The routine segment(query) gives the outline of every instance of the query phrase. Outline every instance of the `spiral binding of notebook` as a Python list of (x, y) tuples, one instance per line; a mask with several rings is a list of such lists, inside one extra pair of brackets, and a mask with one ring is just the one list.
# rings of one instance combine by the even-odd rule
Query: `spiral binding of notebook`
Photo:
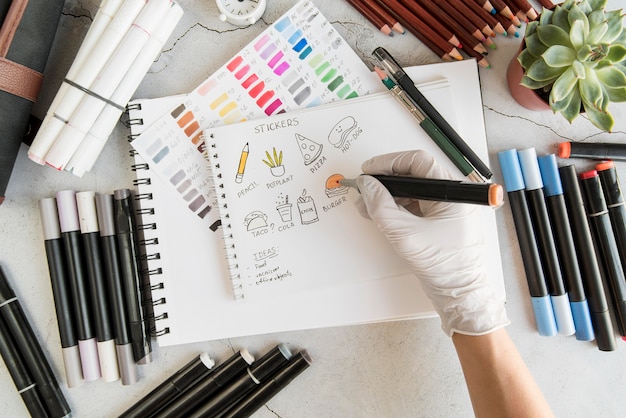
[[(144, 313), (148, 319), (152, 335), (156, 337), (170, 333), (170, 329), (167, 323), (168, 315), (164, 293), (165, 286), (162, 280), (163, 268), (160, 262), (161, 258), (161, 250), (159, 240), (157, 222), (157, 211), (153, 204), (152, 180), (149, 175), (150, 167), (135, 150), (130, 149), (130, 156), (135, 161), (130, 167), (132, 171), (136, 173), (136, 177), (133, 181), (136, 191), (135, 195), (136, 205), (136, 214), (139, 220), (138, 225), (141, 246), (143, 250), (141, 261), (143, 270), (144, 286), (150, 290), (142, 292), (144, 296), (143, 305)], [(144, 118), (148, 115), (142, 113), (142, 103), (136, 102), (128, 105), (126, 111), (128, 118), (124, 123), (130, 130), (128, 137), (129, 142), (139, 135), (147, 124)]]
[(222, 173), (220, 169), (219, 158), (217, 151), (216, 145), (213, 141), (213, 135), (211, 134), (204, 138), (206, 149), (205, 156), (210, 152), (211, 154), (208, 159), (210, 163), (211, 174), (213, 179), (213, 185), (218, 204), (219, 213), (226, 254), (229, 273), (235, 299), (244, 299), (244, 290), (237, 260), (236, 248), (229, 217), (226, 196), (223, 190)]

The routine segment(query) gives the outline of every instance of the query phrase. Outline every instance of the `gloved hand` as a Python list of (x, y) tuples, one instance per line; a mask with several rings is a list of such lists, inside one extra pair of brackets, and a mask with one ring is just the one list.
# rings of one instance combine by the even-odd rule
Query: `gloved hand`
[[(371, 176), (363, 175), (356, 180), (362, 197), (356, 202), (362, 214), (373, 220), (394, 248), (410, 265), (441, 318), (443, 330), (450, 336), (454, 333), (473, 335), (485, 334), (509, 324), (502, 298), (498, 296), (487, 277), (483, 261), (484, 251), (479, 210), (483, 209), (474, 205), (444, 202), (422, 201), (410, 199), (394, 199), (381, 183)], [(372, 158), (361, 165), (364, 174), (400, 175), (427, 178), (454, 178), (443, 167), (439, 166), (431, 155), (424, 151), (411, 151), (384, 155)]]

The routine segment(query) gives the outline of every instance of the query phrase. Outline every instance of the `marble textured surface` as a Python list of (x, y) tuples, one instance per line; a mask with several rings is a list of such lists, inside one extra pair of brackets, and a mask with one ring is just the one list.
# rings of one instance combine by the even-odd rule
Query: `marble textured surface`
[[(221, 362), (242, 346), (259, 355), (281, 341), (295, 350), (307, 349), (315, 360), (312, 366), (255, 415), (261, 417), (472, 417), (471, 405), (450, 339), (441, 332), (438, 319), (419, 320), (284, 333), (216, 341), (156, 349), (152, 365), (140, 367), (141, 382), (131, 386), (97, 381), (71, 390), (65, 387), (59, 338), (49, 282), (37, 201), (63, 189), (107, 191), (131, 186), (133, 177), (128, 161), (127, 129), (119, 124), (94, 169), (82, 178), (35, 164), (26, 158), (26, 146), (21, 150), (4, 203), (0, 208), (0, 263), (11, 280), (62, 384), (75, 417), (115, 417), (200, 352), (205, 350)], [(540, 337), (534, 328), (532, 312), (510, 210), (506, 206), (498, 210), (497, 218), (508, 299), (509, 331), (557, 416), (622, 416), (623, 391), (626, 386), (626, 342), (619, 341), (617, 352), (601, 353), (592, 342), (577, 342), (574, 337)], [(148, 98), (190, 91), (290, 7), (295, 1), (270, 0), (262, 20), (249, 28), (237, 28), (219, 21), (214, 1), (179, 0), (187, 13), (134, 96)], [(502, 182), (496, 155), (501, 149), (536, 147), (539, 154), (552, 153), (554, 143), (567, 140), (620, 141), (626, 140), (626, 105), (612, 108), (618, 121), (614, 134), (601, 133), (582, 116), (571, 125), (559, 116), (528, 111), (516, 104), (509, 95), (505, 79), (506, 67), (519, 46), (520, 38), (495, 38), (498, 48), (487, 56), (493, 68), (480, 70), (484, 115), (495, 182)], [(365, 62), (371, 62), (370, 53), (377, 46), (385, 46), (404, 66), (438, 62), (438, 58), (410, 34), (388, 38), (377, 31), (343, 0), (314, 0), (318, 7)], [(98, 6), (99, 0), (67, 0), (46, 74), (47, 80), (36, 110), (42, 116), (62, 80)], [(4, 364), (0, 361), (0, 415), (10, 418), (28, 415)], [(576, 160), (579, 170), (592, 167), (592, 162)], [(626, 1), (611, 0), (611, 8), (626, 6)], [(626, 176), (626, 163), (616, 163), (621, 175)], [(205, 318), (205, 326), (210, 326), (211, 318)]]

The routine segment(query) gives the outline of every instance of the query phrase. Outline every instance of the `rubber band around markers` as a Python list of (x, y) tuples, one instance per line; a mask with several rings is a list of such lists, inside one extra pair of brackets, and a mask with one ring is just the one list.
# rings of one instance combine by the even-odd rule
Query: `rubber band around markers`
[(118, 104), (92, 91), (66, 78), (63, 81), (71, 86), (76, 88), (95, 98), (108, 104), (116, 108), (121, 111), (125, 111), (125, 107)]

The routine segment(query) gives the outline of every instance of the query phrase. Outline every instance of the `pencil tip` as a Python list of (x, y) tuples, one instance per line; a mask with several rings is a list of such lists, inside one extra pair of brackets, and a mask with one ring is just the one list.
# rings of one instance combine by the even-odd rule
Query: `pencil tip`
[(494, 8), (491, 10), (491, 14), (494, 15), (497, 13), (496, 9)]
[(398, 33), (403, 34), (405, 33), (405, 29), (402, 27), (400, 23), (397, 23), (392, 26), (392, 28), (393, 30)]

